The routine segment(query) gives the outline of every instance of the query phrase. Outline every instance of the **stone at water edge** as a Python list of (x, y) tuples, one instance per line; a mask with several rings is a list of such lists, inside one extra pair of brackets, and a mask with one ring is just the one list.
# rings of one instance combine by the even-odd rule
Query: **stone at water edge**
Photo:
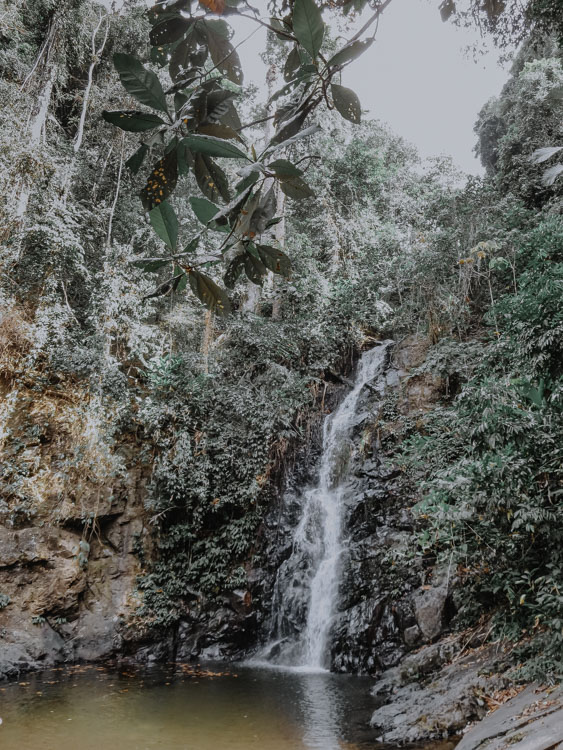
[(518, 750), (563, 750), (563, 687), (548, 690), (533, 683), (523, 691), (509, 700), (468, 730), (460, 743), (456, 746), (456, 750), (480, 750), (485, 747), (489, 750), (505, 750), (505, 748), (518, 748)]
[(469, 650), (455, 659), (456, 649), (462, 648), (454, 638), (447, 641), (427, 646), (403, 660), (399, 667), (384, 675), (384, 684), (376, 683), (372, 694), (385, 698), (386, 702), (375, 710), (372, 716), (371, 725), (378, 733), (378, 740), (391, 744), (420, 743), (432, 740), (439, 740), (462, 732), (468, 723), (482, 719), (487, 710), (480, 696), (489, 695), (505, 687), (508, 680), (497, 674), (487, 675), (502, 653), (496, 643), (482, 650)]

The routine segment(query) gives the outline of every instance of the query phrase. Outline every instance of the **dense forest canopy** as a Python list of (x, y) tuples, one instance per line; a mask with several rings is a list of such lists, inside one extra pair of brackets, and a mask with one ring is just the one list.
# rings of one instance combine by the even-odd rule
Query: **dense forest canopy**
[[(117, 13), (88, 0), (4, 0), (0, 24), (2, 305), (0, 438), (3, 444), (0, 509), (3, 522), (17, 528), (38, 519), (55, 524), (62, 497), (74, 497), (81, 506), (85, 545), (95, 533), (100, 498), (110, 503), (133, 465), (146, 478), (147, 531), (136, 541), (142, 568), (134, 620), (146, 632), (176, 623), (196, 591), (215, 597), (244, 586), (258, 530), (278, 479), (318, 405), (327, 372), (347, 369), (358, 352), (380, 336), (420, 334), (430, 346), (424, 367), (447, 383), (440, 406), (414, 421), (401, 416), (391, 395), (382, 413), (382, 448), (403, 471), (419, 528), (418, 546), (409, 553), (445, 562), (457, 571), (456, 616), (459, 626), (492, 617), (492, 632), (520, 642), (527, 676), (560, 675), (563, 637), (562, 476), (563, 226), (560, 178), (546, 181), (535, 151), (563, 146), (562, 12), (557, 0), (443, 2), (436, 10), (447, 22), (478, 24), (501, 45), (520, 43), (506, 88), (480, 112), (475, 133), (487, 177), (463, 181), (447, 158), (421, 164), (415, 150), (376, 121), (361, 122), (361, 105), (353, 92), (354, 78), (364, 74), (361, 53), (384, 28), (385, 1), (272, 0), (265, 16), (243, 0), (177, 0), (152, 7), (130, 1)], [(264, 69), (270, 104), (260, 107), (245, 82), (227, 20), (238, 13), (249, 14), (270, 29)], [(347, 14), (361, 30), (337, 46), (326, 23), (329, 13)]]

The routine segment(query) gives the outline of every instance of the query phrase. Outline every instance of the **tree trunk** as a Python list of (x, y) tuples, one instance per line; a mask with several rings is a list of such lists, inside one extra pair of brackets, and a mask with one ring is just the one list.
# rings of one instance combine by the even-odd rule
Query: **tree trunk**
[[(57, 74), (57, 65), (52, 65), (48, 76), (41, 90), (37, 99), (36, 111), (31, 118), (29, 129), (29, 145), (30, 151), (36, 149), (45, 138), (45, 126), (54, 84)], [(16, 220), (19, 224), (26, 213), (34, 180), (27, 174), (22, 177), (15, 213)]]
[(209, 352), (213, 337), (213, 314), (211, 310), (207, 310), (205, 317), (205, 325), (203, 334), (201, 351), (203, 359), (203, 371), (207, 374), (209, 371)]
[[(285, 216), (285, 195), (281, 190), (278, 184), (277, 189), (277, 214), (283, 217), (275, 228), (275, 238), (281, 250), (285, 250), (285, 239), (286, 235)], [(278, 321), (282, 319), (282, 301), (281, 292), (282, 280), (274, 274), (271, 274), (273, 278), (272, 291), (272, 319)]]

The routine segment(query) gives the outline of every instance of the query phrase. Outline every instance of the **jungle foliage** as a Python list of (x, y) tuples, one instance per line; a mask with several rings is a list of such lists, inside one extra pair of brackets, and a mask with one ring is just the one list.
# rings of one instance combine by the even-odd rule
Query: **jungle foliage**
[[(119, 15), (86, 0), (11, 0), (1, 20), (0, 50), (2, 259), (0, 359), (1, 521), (16, 526), (59, 521), (61, 498), (120, 497), (133, 470), (139, 474), (148, 528), (136, 545), (143, 564), (136, 625), (166, 627), (180, 620), (195, 599), (219, 597), (246, 584), (261, 521), (295, 446), (305, 441), (311, 416), (318, 413), (329, 370), (349, 370), (358, 352), (380, 335), (420, 334), (431, 344), (424, 368), (444, 379), (443, 404), (417, 421), (406, 420), (397, 459), (418, 487), (419, 553), (455, 565), (459, 625), (494, 615), (498, 632), (524, 642), (530, 675), (558, 675), (563, 616), (561, 538), (562, 269), (561, 179), (544, 182), (545, 164), (531, 158), (539, 148), (561, 148), (562, 60), (556, 2), (531, 2), (509, 27), (513, 3), (480, 3), (442, 5), (444, 18), (483, 23), (502, 41), (526, 38), (502, 96), (484, 106), (477, 124), (478, 149), (488, 175), (464, 180), (444, 157), (422, 164), (413, 148), (376, 122), (360, 122), (360, 104), (340, 78), (351, 84), (387, 3), (281, 0), (270, 3), (268, 57), (273, 84), (268, 107), (258, 107), (243, 75), (226, 19), (253, 10), (237, 0), (157, 3), (150, 12), (132, 2)], [(338, 47), (326, 31), (319, 9), (367, 13), (367, 29)], [(99, 530), (95, 504), (84, 504), (82, 519), (86, 544)]]
[[(326, 29), (319, 5), (313, 0), (295, 0), (289, 15), (262, 20), (254, 8), (241, 0), (159, 1), (148, 11), (151, 62), (158, 68), (166, 69), (170, 80), (165, 89), (156, 73), (131, 54), (115, 53), (113, 61), (128, 94), (155, 113), (127, 109), (104, 111), (103, 119), (125, 131), (147, 133), (126, 165), (136, 174), (148, 154), (159, 157), (139, 195), (155, 231), (167, 247), (167, 254), (138, 261), (137, 266), (150, 273), (165, 265), (170, 268), (169, 278), (157, 287), (152, 297), (183, 290), (188, 284), (193, 292), (211, 311), (223, 316), (231, 310), (228, 295), (197, 266), (225, 264), (224, 284), (231, 289), (243, 271), (254, 284), (261, 284), (268, 271), (289, 277), (292, 262), (280, 248), (267, 243), (268, 231), (283, 219), (277, 213), (277, 188), (292, 200), (305, 200), (315, 195), (304, 179), (304, 169), (312, 157), (306, 154), (296, 164), (283, 157), (288, 148), (303, 138), (310, 139), (321, 127), (309, 119), (321, 104), (338, 111), (342, 117), (356, 124), (361, 121), (361, 105), (355, 93), (334, 80), (373, 43), (374, 35), (367, 34), (391, 0), (377, 4), (369, 21), (339, 49), (326, 55), (322, 52)], [(216, 16), (239, 16), (251, 17), (269, 29), (285, 48), (282, 56), (283, 86), (271, 94), (267, 106), (275, 111), (260, 121), (272, 120), (276, 131), (257, 152), (255, 145), (246, 143), (243, 132), (254, 123), (242, 125), (236, 108), (244, 77), (238, 53), (231, 42), (232, 32), (227, 23)], [(175, 194), (178, 177), (192, 171), (203, 197), (189, 199), (195, 214), (204, 227), (197, 235), (178, 243), (178, 220), (170, 199)], [(226, 234), (212, 255), (200, 260), (194, 252), (210, 230)], [(243, 165), (236, 173), (235, 185), (216, 159), (227, 159)]]
[[(561, 212), (561, 184), (543, 179), (541, 164), (529, 155), (550, 139), (560, 142), (563, 110), (558, 93), (561, 86), (561, 51), (549, 42), (547, 57), (535, 57), (536, 43), (524, 47), (515, 61), (512, 76), (499, 98), (485, 105), (478, 122), (479, 149), (490, 176), (477, 192), (467, 189), (460, 197), (462, 204), (478, 210), (479, 241), (458, 262), (468, 284), (462, 289), (474, 324), (478, 306), (482, 315), (477, 337), (480, 351), (472, 353), (450, 332), (437, 343), (423, 368), (439, 374), (454, 386), (444, 404), (425, 418), (423, 428), (411, 430), (400, 451), (413, 480), (421, 484), (423, 497), (414, 508), (425, 527), (420, 540), (423, 551), (457, 570), (456, 598), (459, 624), (474, 624), (480, 616), (493, 614), (494, 634), (523, 643), (515, 655), (524, 661), (517, 672), (522, 678), (559, 679), (563, 671), (563, 569), (561, 523), (563, 513), (562, 447), (563, 329), (563, 218)], [(488, 207), (480, 202), (488, 195)]]

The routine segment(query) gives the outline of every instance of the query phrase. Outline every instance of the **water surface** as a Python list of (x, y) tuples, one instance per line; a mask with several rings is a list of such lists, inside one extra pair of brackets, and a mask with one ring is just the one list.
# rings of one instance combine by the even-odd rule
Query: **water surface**
[[(122, 669), (92, 665), (67, 667), (29, 675), (16, 682), (0, 683), (0, 749), (5, 750), (252, 750), (364, 750), (382, 748), (375, 740), (368, 724), (374, 704), (368, 692), (373, 680), (325, 673), (312, 674), (250, 667), (233, 668), (220, 665), (177, 664), (143, 669), (130, 668)], [(452, 746), (434, 745), (435, 749)]]

